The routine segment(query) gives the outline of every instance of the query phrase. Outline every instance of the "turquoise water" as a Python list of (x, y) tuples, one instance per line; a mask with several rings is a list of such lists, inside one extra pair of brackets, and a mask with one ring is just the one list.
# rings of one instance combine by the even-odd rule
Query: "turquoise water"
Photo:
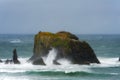
[[(4, 60), (3, 61), (7, 59), (11, 59), (12, 57), (12, 51), (15, 47), (16, 48), (18, 53), (19, 59), (21, 62), (21, 64), (20, 65), (8, 64), (6, 65), (2, 63), (0, 63), (0, 80), (119, 80), (120, 78), (120, 62), (118, 62), (118, 59), (120, 55), (120, 35), (76, 35), (78, 36), (80, 40), (84, 40), (88, 42), (92, 47), (101, 63), (101, 64), (82, 65), (72, 65), (67, 62), (69, 61), (63, 61), (64, 64), (59, 66), (54, 65), (42, 66), (37, 66), (26, 62), (32, 55), (33, 54), (34, 36), (33, 34), (29, 35), (25, 35), (5, 34), (1, 34), (0, 37), (0, 59)], [(53, 51), (51, 51), (51, 53), (56, 53)]]

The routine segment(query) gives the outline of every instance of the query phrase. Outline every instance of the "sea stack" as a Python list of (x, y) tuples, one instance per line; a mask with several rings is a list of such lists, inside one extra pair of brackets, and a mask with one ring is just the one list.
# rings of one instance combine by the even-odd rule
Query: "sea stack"
[(61, 31), (56, 33), (44, 32), (39, 32), (39, 33), (35, 35), (34, 42), (34, 46), (33, 55), (29, 60), (33, 62), (37, 60), (37, 59), (40, 60), (37, 58), (41, 58), (47, 56), (50, 50), (53, 48), (57, 50), (56, 56), (54, 61), (52, 62), (55, 64), (61, 64), (57, 62), (59, 59), (63, 59), (63, 58), (68, 60), (71, 61), (72, 64), (85, 64), (96, 63), (100, 63), (95, 54), (93, 50), (89, 44), (85, 41), (78, 40), (80, 39), (75, 35), (69, 32)]
[(17, 52), (15, 48), (13, 51), (13, 63), (16, 64), (20, 64), (20, 61), (18, 59)]

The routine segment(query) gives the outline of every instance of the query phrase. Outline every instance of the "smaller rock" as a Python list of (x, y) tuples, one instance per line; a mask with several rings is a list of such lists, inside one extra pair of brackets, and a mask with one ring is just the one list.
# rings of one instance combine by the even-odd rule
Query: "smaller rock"
[(119, 60), (120, 62), (120, 57)]
[(15, 48), (13, 51), (13, 63), (16, 64), (20, 64), (20, 61), (18, 59), (17, 52)]
[(40, 58), (35, 60), (32, 62), (32, 64), (37, 65), (46, 65), (43, 60), (44, 59)]
[(58, 65), (60, 65), (60, 63), (59, 63), (55, 60), (53, 60), (53, 64)]
[(1, 63), (4, 61), (0, 60), (0, 64)]

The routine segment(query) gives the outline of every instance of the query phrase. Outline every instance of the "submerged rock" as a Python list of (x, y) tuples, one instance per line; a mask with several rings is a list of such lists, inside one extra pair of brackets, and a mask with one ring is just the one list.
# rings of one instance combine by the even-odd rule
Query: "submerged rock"
[(20, 64), (20, 61), (18, 59), (17, 52), (15, 48), (13, 51), (13, 60), (12, 60), (14, 64)]
[(5, 62), (5, 64), (12, 64), (14, 62), (12, 60), (8, 60), (8, 58)]
[(64, 58), (70, 60), (72, 64), (85, 64), (96, 63), (100, 63), (95, 54), (93, 50), (88, 43), (84, 41), (80, 41), (78, 37), (73, 34), (72, 34), (68, 32), (63, 31), (56, 33), (56, 34), (48, 32), (39, 32), (39, 33), (35, 35), (34, 44), (34, 51), (33, 49), (34, 54), (33, 55), (30, 59), (32, 61), (40, 62), (39, 61), (39, 57), (41, 62), (41, 57), (47, 56), (49, 52), (52, 49), (50, 48), (55, 48), (57, 51), (57, 56), (55, 57), (55, 61), (52, 62), (55, 64), (60, 64), (56, 62), (58, 60)]

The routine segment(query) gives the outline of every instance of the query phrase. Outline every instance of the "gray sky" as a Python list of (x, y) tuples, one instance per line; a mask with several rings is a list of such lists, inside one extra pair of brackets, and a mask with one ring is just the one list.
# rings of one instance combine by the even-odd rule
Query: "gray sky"
[(39, 31), (46, 31), (55, 32), (63, 30), (68, 31), (79, 34), (120, 34), (120, 0), (0, 0), (0, 33), (6, 34), (9, 33), (36, 33)]

